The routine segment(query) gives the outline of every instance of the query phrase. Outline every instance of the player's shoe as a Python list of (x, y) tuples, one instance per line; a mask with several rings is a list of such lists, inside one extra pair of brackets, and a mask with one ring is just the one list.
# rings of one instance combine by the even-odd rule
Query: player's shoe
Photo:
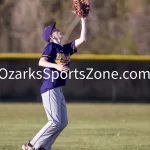
[(22, 145), (22, 150), (35, 150), (31, 144), (29, 143), (24, 143), (26, 144)]

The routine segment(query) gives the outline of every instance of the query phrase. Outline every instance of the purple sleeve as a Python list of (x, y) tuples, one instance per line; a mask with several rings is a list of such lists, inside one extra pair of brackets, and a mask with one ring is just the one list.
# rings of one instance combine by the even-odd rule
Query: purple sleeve
[(52, 56), (52, 44), (50, 42), (44, 49), (43, 54), (42, 52), (42, 57), (47, 57), (47, 58)]
[(75, 45), (75, 41), (72, 42), (64, 45), (64, 46), (67, 51), (69, 51), (70, 55), (74, 55), (72, 54), (77, 53), (77, 47)]

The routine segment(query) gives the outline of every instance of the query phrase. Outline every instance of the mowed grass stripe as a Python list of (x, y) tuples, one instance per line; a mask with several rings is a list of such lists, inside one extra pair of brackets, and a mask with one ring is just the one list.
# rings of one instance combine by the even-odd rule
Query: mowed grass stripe
[[(146, 104), (82, 104), (67, 104), (69, 121), (69, 125), (68, 126), (59, 137), (53, 147), (53, 150), (103, 150), (150, 150), (150, 105)], [(2, 103), (0, 106), (0, 150), (21, 150), (21, 145), (25, 142), (31, 139), (41, 128), (45, 124), (47, 120), (43, 107), (41, 103), (36, 104), (28, 103), (24, 103), (20, 104), (15, 103), (11, 104), (7, 103), (6, 104)]]

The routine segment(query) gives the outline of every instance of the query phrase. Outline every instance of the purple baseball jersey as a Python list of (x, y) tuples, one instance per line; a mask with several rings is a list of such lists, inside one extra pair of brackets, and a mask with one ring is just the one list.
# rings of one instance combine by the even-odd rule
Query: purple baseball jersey
[[(75, 46), (75, 41), (72, 42), (68, 44), (66, 44), (62, 46), (58, 44), (52, 42), (47, 45), (44, 49), (43, 54), (42, 52), (42, 57), (46, 57), (48, 58), (48, 62), (59, 64), (65, 64), (66, 66), (70, 66), (70, 56), (77, 52), (77, 48)], [(51, 68), (45, 70), (43, 83), (41, 87), (41, 94), (46, 92), (51, 89), (58, 87), (63, 86), (66, 84), (66, 79), (62, 79), (60, 76), (60, 70), (59, 72), (58, 70)], [(55, 78), (56, 78), (57, 74), (55, 73), (53, 73), (56, 72), (56, 70), (59, 75), (59, 77), (57, 79), (54, 79)], [(52, 73), (54, 77), (53, 79), (52, 80)]]

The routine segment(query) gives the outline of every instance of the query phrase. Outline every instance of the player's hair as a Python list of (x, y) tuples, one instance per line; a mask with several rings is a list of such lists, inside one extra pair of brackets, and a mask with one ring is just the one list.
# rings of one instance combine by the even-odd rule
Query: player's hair
[(50, 42), (54, 42), (52, 37), (50, 37)]
[(52, 36), (54, 32), (53, 30), (52, 33), (50, 36), (50, 42), (54, 42), (54, 40)]

